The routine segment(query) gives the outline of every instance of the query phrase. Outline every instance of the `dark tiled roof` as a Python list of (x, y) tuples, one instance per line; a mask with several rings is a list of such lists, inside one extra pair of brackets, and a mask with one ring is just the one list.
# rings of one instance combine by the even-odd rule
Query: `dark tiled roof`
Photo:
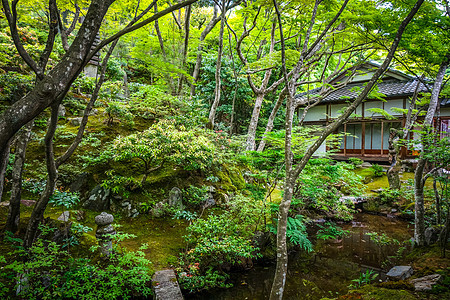
[[(403, 96), (409, 96), (413, 95), (416, 89), (419, 80), (402, 81), (398, 80), (387, 80), (389, 81), (382, 82), (378, 84), (379, 92), (383, 94), (388, 98)], [(359, 93), (364, 88), (363, 83), (351, 83), (342, 88), (333, 91), (321, 101), (322, 103), (337, 102), (343, 102), (349, 100), (353, 100), (357, 97)], [(419, 92), (424, 92), (428, 91), (424, 84), (419, 82)], [(320, 88), (309, 91), (310, 97), (316, 95), (320, 90)], [(306, 98), (308, 92), (303, 93), (299, 94), (295, 98), (302, 99)]]
[(450, 98), (444, 98), (443, 100), (442, 98), (440, 105), (443, 106), (450, 106)]

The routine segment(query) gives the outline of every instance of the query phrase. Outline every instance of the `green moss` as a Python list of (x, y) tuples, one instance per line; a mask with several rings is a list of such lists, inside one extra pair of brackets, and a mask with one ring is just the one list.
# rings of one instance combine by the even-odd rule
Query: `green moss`
[(227, 169), (229, 177), (234, 186), (239, 190), (241, 190), (245, 188), (245, 181), (240, 170), (236, 167), (234, 166), (227, 166)]
[[(413, 300), (418, 299), (412, 292), (405, 290), (399, 290), (382, 288), (371, 285), (367, 285), (361, 288), (350, 292), (350, 295), (354, 293), (359, 295), (362, 297), (359, 299), (376, 300), (378, 299), (383, 300), (399, 299), (406, 300)], [(341, 298), (344, 299), (353, 299), (351, 298)]]
[(226, 191), (236, 191), (237, 189), (233, 184), (228, 174), (225, 169), (224, 171), (216, 171), (215, 174), (219, 179), (218, 185), (219, 183), (220, 187), (220, 188)]

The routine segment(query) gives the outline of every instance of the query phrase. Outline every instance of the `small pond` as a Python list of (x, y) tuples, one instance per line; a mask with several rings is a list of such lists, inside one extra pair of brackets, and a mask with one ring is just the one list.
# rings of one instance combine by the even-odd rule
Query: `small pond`
[[(345, 294), (353, 279), (359, 277), (360, 270), (372, 269), (380, 274), (380, 278), (384, 278), (383, 264), (389, 256), (395, 256), (400, 246), (391, 244), (386, 245), (372, 240), (371, 233), (376, 232), (378, 237), (395, 239), (401, 242), (410, 239), (413, 234), (413, 226), (407, 222), (392, 218), (366, 214), (357, 214), (352, 222), (339, 224), (344, 230), (348, 230), (349, 234), (339, 240), (318, 241), (315, 247), (316, 251), (312, 256), (306, 256), (298, 252), (291, 253), (289, 263), (285, 294), (283, 299), (320, 299), (324, 297), (335, 297), (339, 294)], [(212, 299), (216, 300), (255, 299), (268, 299), (270, 291), (275, 268), (275, 264), (271, 263), (267, 265), (258, 265), (248, 272), (231, 274), (234, 287), (229, 289), (215, 290), (186, 297), (188, 299)]]

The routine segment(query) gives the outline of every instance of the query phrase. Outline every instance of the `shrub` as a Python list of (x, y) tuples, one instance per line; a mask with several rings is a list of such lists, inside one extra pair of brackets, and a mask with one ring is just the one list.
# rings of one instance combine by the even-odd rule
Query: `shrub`
[(206, 199), (208, 188), (207, 186), (203, 186), (199, 188), (192, 185), (189, 186), (189, 187), (183, 190), (183, 200), (184, 198), (186, 204), (191, 206), (194, 207), (200, 207), (201, 203), (202, 205)]
[(210, 215), (207, 219), (196, 219), (187, 229), (188, 234), (184, 237), (188, 246), (188, 250), (181, 257), (181, 266), (178, 270), (182, 288), (191, 291), (195, 291), (217, 287), (230, 287), (226, 282), (228, 275), (222, 271), (222, 266), (225, 264), (232, 266), (238, 264), (246, 259), (252, 259), (259, 255), (255, 253), (258, 249), (251, 245), (251, 240), (241, 237), (239, 230), (239, 226), (234, 220), (221, 216)]
[(355, 157), (351, 157), (350, 159), (349, 157), (349, 163), (356, 167), (357, 166), (362, 164), (363, 162), (364, 161), (360, 159)]
[(403, 193), (401, 190), (393, 189), (383, 189), (379, 194), (380, 200), (382, 204), (387, 204), (389, 205), (393, 203), (394, 202), (399, 200)]
[[(0, 275), (0, 281), (7, 284), (0, 284), (0, 298), (13, 294), (20, 285), (19, 297), (25, 299), (128, 299), (137, 296), (149, 296), (151, 292), (150, 262), (146, 259), (142, 250), (146, 248), (142, 246), (138, 252), (120, 252), (115, 243), (115, 250), (107, 262), (94, 263), (88, 258), (74, 258), (59, 245), (53, 242), (40, 239), (26, 252), (20, 249), (13, 253), (18, 259), (8, 263), (4, 257), (0, 257), (0, 263), (5, 264)], [(116, 238), (121, 238), (119, 234)]]
[(381, 166), (377, 164), (373, 164), (370, 169), (371, 169), (374, 175), (374, 177), (380, 177), (384, 175), (385, 173), (385, 172), (382, 166)]

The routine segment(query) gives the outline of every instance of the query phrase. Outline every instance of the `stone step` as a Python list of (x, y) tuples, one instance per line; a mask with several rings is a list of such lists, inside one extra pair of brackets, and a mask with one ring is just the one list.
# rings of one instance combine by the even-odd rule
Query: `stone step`
[(172, 269), (166, 269), (168, 270), (163, 270), (155, 272), (153, 279), (153, 288), (155, 295), (155, 300), (183, 300), (184, 298), (179, 287), (175, 273)]

